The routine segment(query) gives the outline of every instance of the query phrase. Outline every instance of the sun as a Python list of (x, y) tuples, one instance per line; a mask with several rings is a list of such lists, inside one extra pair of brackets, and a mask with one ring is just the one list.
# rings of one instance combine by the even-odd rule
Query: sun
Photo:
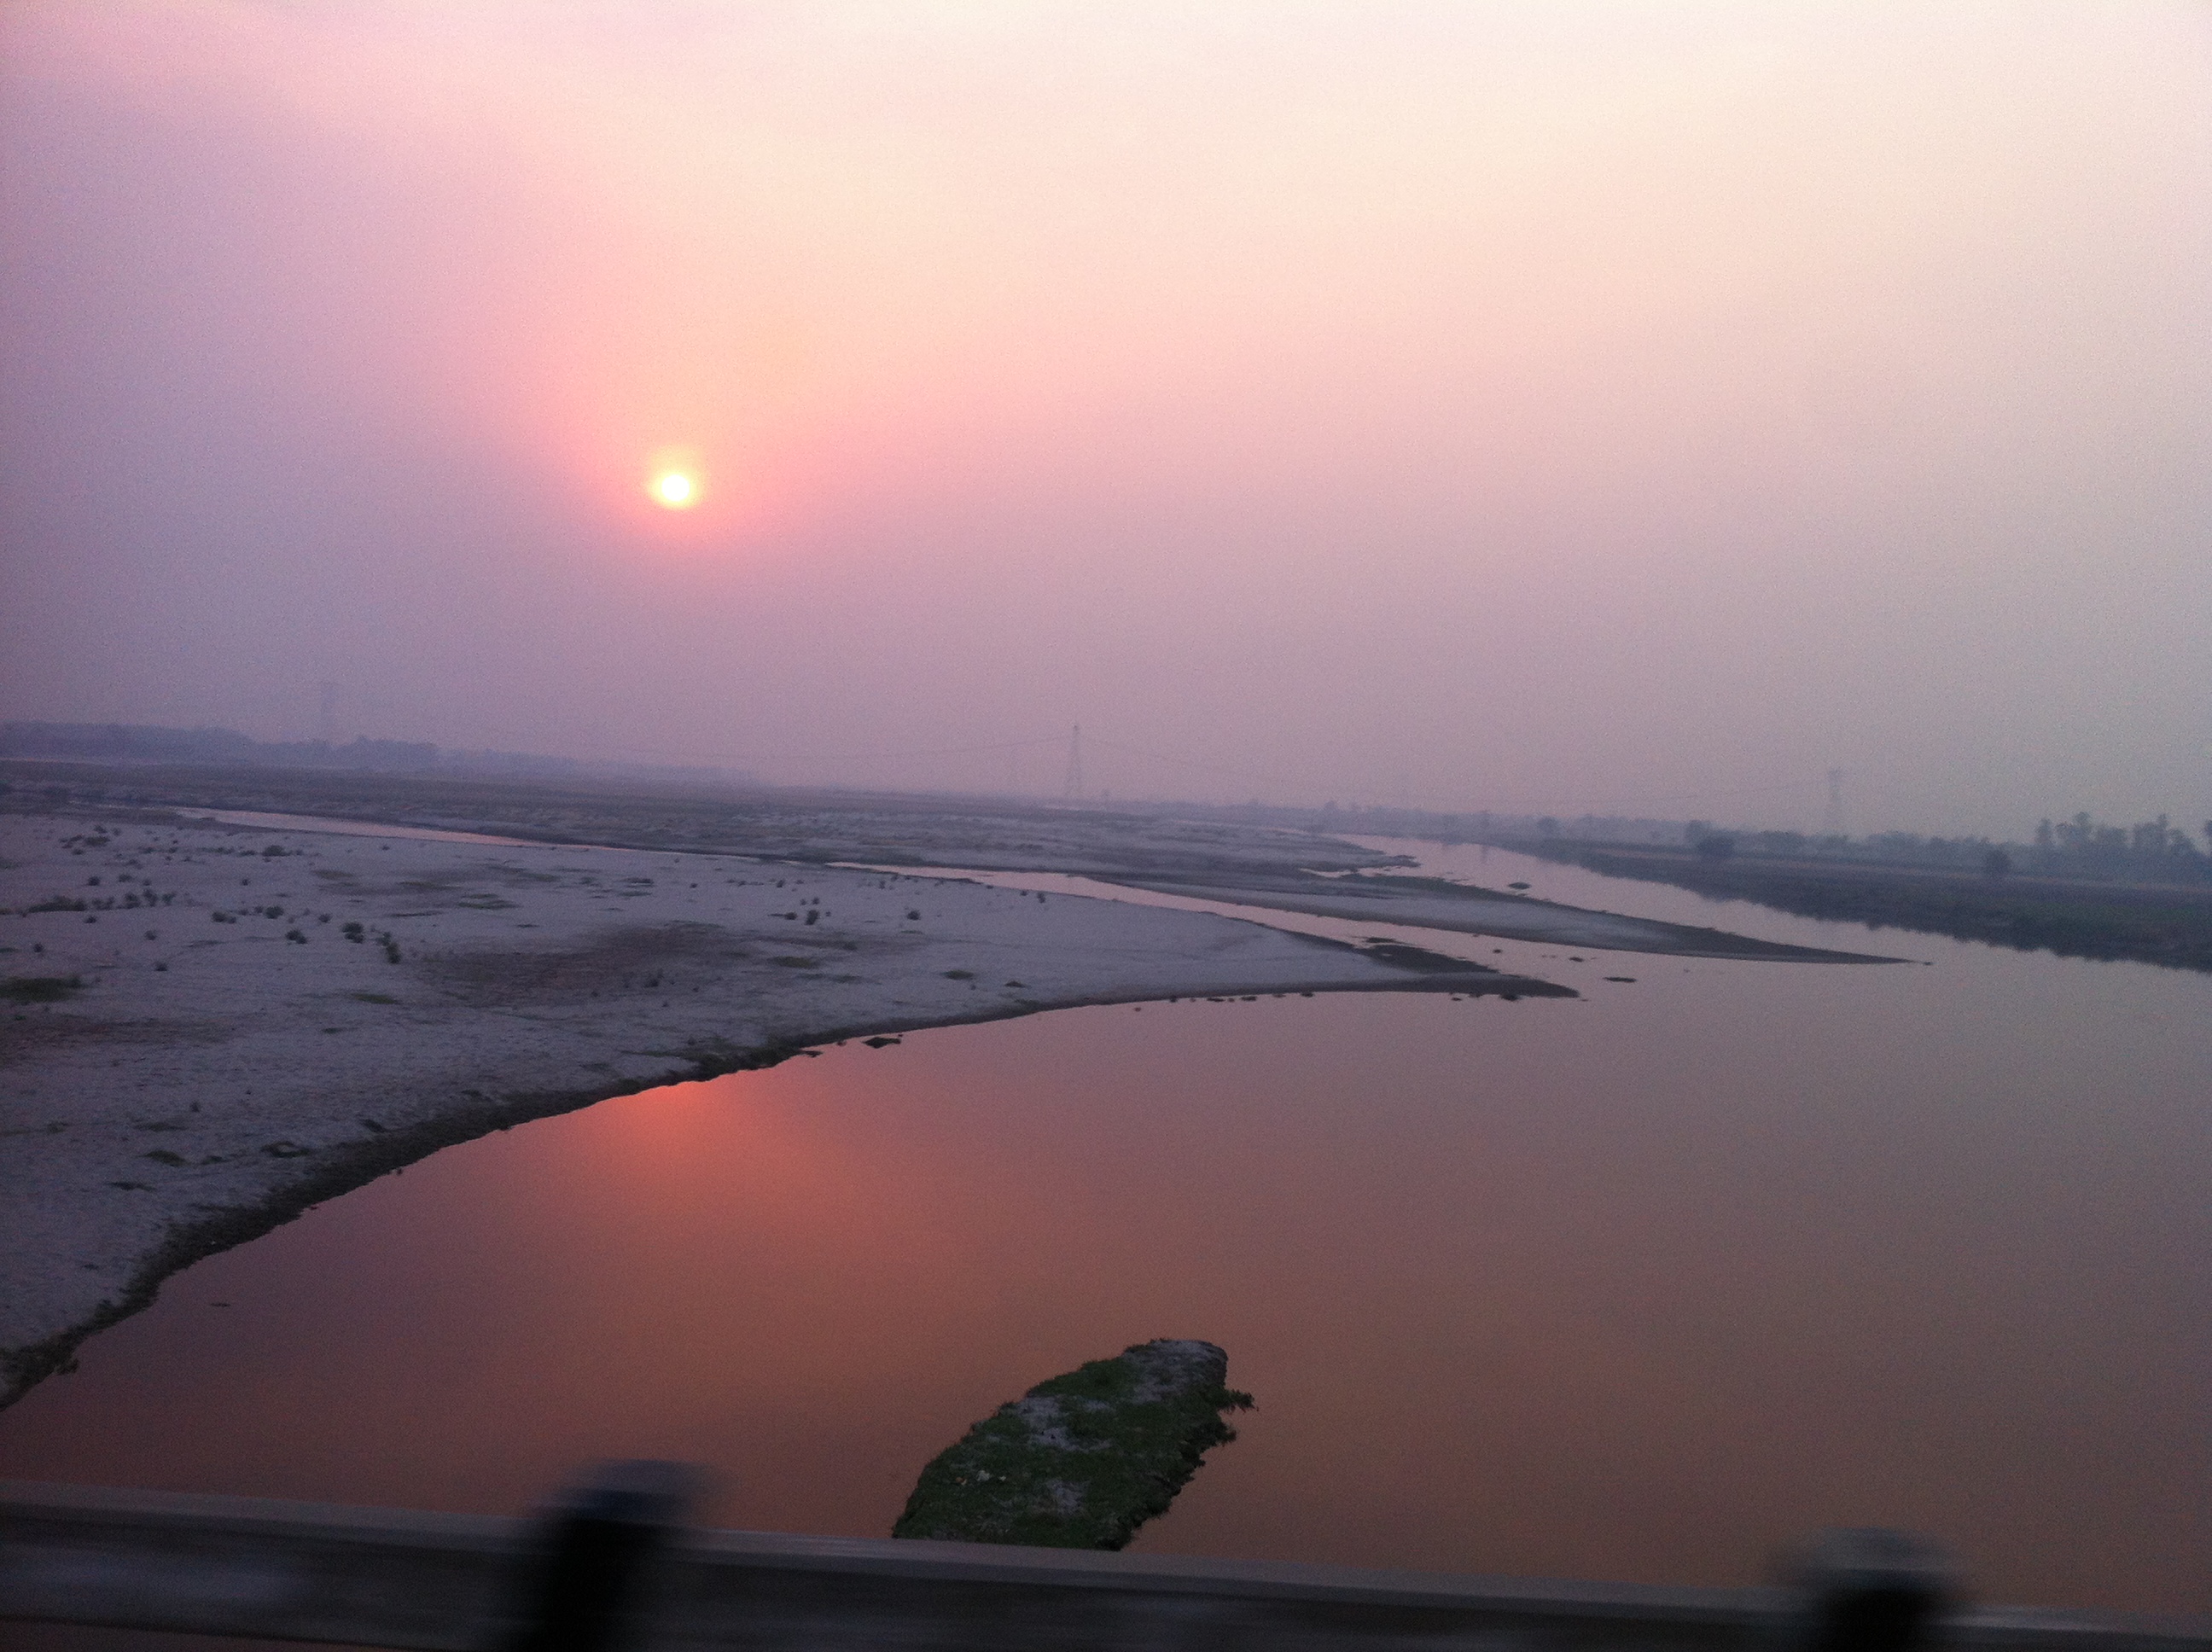
[(669, 510), (687, 510), (698, 501), (700, 491), (698, 482), (694, 476), (681, 470), (665, 469), (656, 473), (647, 485), (647, 493), (656, 503)]

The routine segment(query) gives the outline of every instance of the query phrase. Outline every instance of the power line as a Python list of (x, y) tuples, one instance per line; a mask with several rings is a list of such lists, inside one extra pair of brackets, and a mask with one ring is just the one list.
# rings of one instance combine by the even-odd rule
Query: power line
[(1085, 791), (1081, 753), (1081, 732), (1079, 723), (1073, 726), (1068, 744), (1067, 763), (1065, 778), (1064, 796), (1071, 800), (1082, 798)]

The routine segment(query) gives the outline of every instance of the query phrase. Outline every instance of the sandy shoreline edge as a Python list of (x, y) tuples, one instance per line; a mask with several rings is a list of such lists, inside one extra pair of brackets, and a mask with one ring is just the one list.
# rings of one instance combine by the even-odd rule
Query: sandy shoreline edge
[(163, 1280), (196, 1260), (263, 1234), (317, 1204), (460, 1141), (646, 1088), (775, 1065), (815, 1044), (1093, 1005), (1352, 990), (1571, 998), (1571, 990), (1395, 945), (1357, 946), (1229, 918), (892, 873), (657, 850), (455, 843), (225, 825), (149, 811), (53, 810), (0, 817), (0, 969), (12, 991), (0, 1019), (0, 1184), (14, 1230), (0, 1302), (0, 1406), (66, 1366), (84, 1338), (150, 1303)]

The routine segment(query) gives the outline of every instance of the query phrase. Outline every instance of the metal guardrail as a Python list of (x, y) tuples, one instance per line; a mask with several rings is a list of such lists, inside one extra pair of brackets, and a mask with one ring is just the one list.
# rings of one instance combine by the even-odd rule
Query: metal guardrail
[(1809, 1550), (1796, 1588), (1724, 1589), (1562, 1582), (985, 1546), (696, 1530), (677, 1525), (690, 1493), (690, 1471), (668, 1464), (617, 1464), (598, 1472), (539, 1520), (517, 1520), (0, 1481), (0, 1618), (447, 1652), (771, 1652), (878, 1648), (909, 1652), (1902, 1652), (1937, 1644), (1962, 1652), (2212, 1652), (2212, 1619), (2161, 1619), (2037, 1609), (1950, 1607), (1948, 1567), (1929, 1546), (1900, 1533), (1832, 1532)]

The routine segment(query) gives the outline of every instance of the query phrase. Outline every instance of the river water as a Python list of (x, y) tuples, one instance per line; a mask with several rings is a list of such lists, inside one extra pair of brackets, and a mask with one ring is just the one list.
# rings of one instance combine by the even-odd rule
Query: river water
[(1441, 949), (1568, 982), (1577, 1002), (1378, 995), (1078, 1010), (930, 1033), (619, 1100), (449, 1150), (175, 1278), (153, 1309), (89, 1341), (81, 1365), (0, 1416), (0, 1475), (459, 1509), (519, 1511), (593, 1456), (673, 1455), (711, 1467), (714, 1524), (881, 1535), (924, 1461), (975, 1418), (1041, 1378), (1154, 1335), (1214, 1339), (1259, 1403), (1139, 1550), (1492, 1572), (1719, 1584), (1756, 1580), (1777, 1547), (1826, 1524), (1902, 1524), (1951, 1545), (1983, 1600), (2212, 1611), (2212, 978), (1820, 923), (1476, 849), (1397, 845), (1436, 872), (1589, 906), (1913, 960), (1884, 966), (1729, 963), (1431, 936)]

